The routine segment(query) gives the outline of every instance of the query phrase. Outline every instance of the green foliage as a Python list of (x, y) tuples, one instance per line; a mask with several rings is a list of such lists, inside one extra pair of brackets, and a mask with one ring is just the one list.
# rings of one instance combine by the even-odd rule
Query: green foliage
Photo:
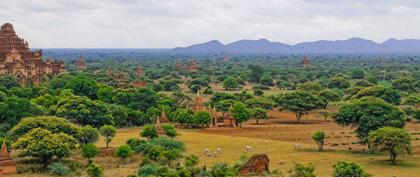
[(100, 127), (100, 126), (113, 123), (113, 118), (106, 105), (101, 102), (92, 100), (87, 97), (75, 96), (71, 96), (61, 101), (57, 104), (57, 108), (55, 112), (55, 115), (69, 119), (70, 121), (78, 123), (84, 125), (91, 125), (95, 127)]
[(172, 138), (176, 137), (178, 134), (176, 129), (175, 128), (174, 124), (162, 124), (162, 127), (165, 132), (166, 135)]
[(116, 134), (116, 128), (111, 125), (105, 125), (101, 127), (100, 128), (99, 130), (101, 135), (105, 137), (106, 146), (107, 148), (109, 147), (109, 143), (111, 142), (113, 138)]
[(315, 132), (312, 136), (312, 138), (315, 142), (316, 140), (317, 146), (318, 144), (318, 149), (319, 151), (323, 151), (324, 141), (325, 137), (325, 133), (321, 131), (319, 131)]
[(100, 134), (98, 129), (93, 127), (89, 125), (86, 126), (82, 127), (81, 126), (79, 133), (79, 135), (77, 137), (80, 144), (94, 143), (98, 141), (99, 139), (99, 134)]
[(90, 177), (102, 177), (103, 173), (103, 168), (100, 166), (94, 163), (90, 164), (87, 168), (87, 173), (89, 176)]
[(0, 102), (0, 122), (10, 124), (8, 125), (13, 126), (17, 124), (22, 118), (32, 116), (39, 116), (44, 114), (44, 109), (43, 111), (42, 107), (30, 102), (28, 99), (23, 98), (19, 98), (15, 96), (13, 96), (5, 98), (3, 102)]
[(246, 105), (241, 102), (237, 102), (233, 104), (232, 113), (233, 118), (235, 119), (236, 123), (239, 123), (240, 127), (242, 127), (242, 123), (246, 121), (250, 118), (251, 114), (251, 112), (246, 106)]
[(260, 79), (260, 81), (261, 85), (268, 86), (274, 86), (274, 83), (271, 75), (267, 73), (263, 75)]
[(399, 105), (401, 101), (401, 97), (398, 91), (395, 90), (391, 88), (387, 88), (382, 86), (371, 86), (373, 87), (368, 87), (361, 90), (355, 95), (351, 98), (355, 99), (359, 99), (363, 97), (368, 97), (370, 96), (380, 98), (392, 104)]
[(351, 78), (354, 79), (363, 79), (365, 77), (365, 73), (363, 69), (359, 68), (356, 68), (352, 70), (351, 73)]
[(252, 117), (256, 119), (256, 123), (257, 125), (259, 124), (259, 120), (262, 119), (268, 119), (267, 110), (260, 108), (256, 108), (252, 110)]
[(117, 156), (123, 159), (127, 159), (127, 158), (131, 157), (131, 156), (134, 152), (129, 145), (121, 145), (121, 146), (117, 148), (116, 153)]
[(349, 82), (346, 78), (342, 77), (336, 77), (332, 78), (328, 86), (330, 87), (328, 88), (332, 88), (345, 89), (350, 87), (350, 83)]
[(81, 145), (81, 154), (84, 158), (88, 159), (89, 163), (90, 165), (91, 163), (91, 158), (93, 158), (99, 154), (99, 150), (95, 144), (91, 143), (89, 143)]
[(194, 118), (193, 120), (194, 124), (199, 126), (204, 127), (208, 126), (211, 122), (211, 118), (212, 118), (210, 113), (206, 111), (196, 111), (194, 114)]
[(10, 75), (1, 75), (0, 78), (0, 85), (5, 87), (6, 89), (10, 89), (14, 87), (18, 87), (19, 85), (19, 83), (16, 79), (16, 78)]
[(223, 82), (223, 88), (225, 88), (225, 90), (233, 90), (238, 88), (239, 86), (239, 85), (236, 79), (232, 77), (227, 77)]
[(50, 165), (48, 165), (48, 168), (49, 172), (55, 176), (60, 176), (58, 177), (67, 176), (72, 176), (73, 172), (70, 168), (61, 163), (54, 163)]
[(364, 170), (359, 164), (351, 162), (344, 161), (340, 161), (333, 165), (334, 171), (332, 176), (335, 177), (370, 177), (373, 175), (371, 175)]
[(79, 75), (80, 76), (77, 76), (68, 81), (66, 85), (65, 84), (65, 88), (70, 89), (77, 95), (89, 97), (89, 98), (93, 99), (97, 98), (97, 95), (98, 87), (96, 83), (93, 79), (89, 78), (88, 77)]
[(259, 89), (255, 89), (254, 91), (254, 95), (257, 96), (262, 96), (264, 93), (265, 92)]
[(290, 171), (289, 169), (290, 177), (316, 177), (316, 175), (314, 173), (315, 169), (315, 165), (310, 163), (311, 164), (306, 165), (298, 163), (295, 163), (293, 168)]
[(104, 102), (111, 103), (112, 103), (114, 88), (110, 86), (104, 85), (100, 85), (98, 90), (97, 93), (98, 99)]
[(172, 116), (174, 121), (178, 122), (179, 123), (184, 126), (188, 125), (193, 123), (193, 115), (194, 117), (192, 110), (188, 109), (177, 109), (173, 114)]
[(47, 168), (48, 164), (55, 158), (59, 158), (58, 159), (69, 156), (71, 151), (75, 148), (76, 141), (73, 137), (68, 135), (64, 133), (58, 133), (56, 134), (44, 129), (40, 128), (35, 128), (30, 131), (26, 134), (19, 138), (14, 145), (15, 148), (22, 150), (19, 156), (24, 157), (32, 157), (38, 160), (43, 163), (43, 167)]
[(322, 100), (323, 104), (323, 108), (326, 109), (329, 103), (329, 102), (338, 101), (341, 99), (342, 95), (341, 95), (338, 93), (334, 91), (329, 89), (324, 89), (326, 90), (323, 90), (318, 94), (320, 99)]
[(132, 88), (130, 89), (119, 89), (115, 90), (114, 97), (113, 96), (114, 103), (121, 105), (127, 106), (128, 108), (145, 112), (148, 109), (152, 107), (156, 107), (159, 99), (159, 97), (155, 91), (150, 89), (144, 88), (136, 89)]
[(141, 138), (142, 137), (146, 137), (148, 140), (158, 137), (158, 133), (156, 127), (153, 125), (145, 125), (140, 133)]
[(307, 83), (300, 84), (298, 87), (298, 89), (309, 92), (314, 93), (316, 93), (322, 90), (323, 89), (320, 83), (318, 82), (305, 82)]
[(396, 164), (396, 158), (399, 153), (405, 153), (403, 152), (411, 153), (411, 137), (409, 133), (404, 129), (400, 128), (386, 127), (384, 127), (377, 130), (370, 132), (368, 138), (370, 146), (374, 148), (380, 148), (380, 149), (388, 151), (390, 155), (390, 161), (392, 161), (392, 164)]
[(77, 137), (79, 133), (79, 128), (75, 125), (64, 118), (48, 116), (43, 116), (39, 117), (28, 117), (23, 119), (15, 126), (11, 129), (12, 135), (16, 138), (20, 137), (31, 131), (33, 129), (37, 128), (41, 128), (49, 131), (52, 133), (64, 133), (72, 136)]
[(269, 98), (265, 97), (258, 97), (260, 98), (255, 98), (249, 99), (245, 101), (246, 105), (251, 108), (256, 108), (271, 109), (273, 108), (275, 104), (273, 100)]
[(229, 166), (227, 163), (216, 163), (211, 167), (210, 174), (212, 176), (219, 177), (236, 176), (237, 176), (238, 172), (234, 169), (230, 167)]
[(416, 82), (413, 78), (407, 77), (402, 77), (392, 82), (392, 84), (393, 88), (402, 91), (400, 92), (409, 93), (417, 92), (419, 88), (416, 86)]
[(356, 128), (355, 131), (356, 135), (358, 136), (362, 143), (367, 143), (367, 138), (370, 131), (376, 130), (382, 127), (388, 126), (400, 128), (404, 127), (405, 123), (405, 117), (404, 113), (394, 106), (380, 99), (371, 97), (369, 97), (359, 100), (354, 100), (349, 104), (345, 105), (340, 108), (338, 113), (333, 116), (334, 120), (341, 126), (350, 126)]
[(301, 118), (304, 114), (308, 114), (309, 111), (321, 108), (323, 106), (323, 102), (319, 98), (308, 92), (302, 91), (294, 91), (296, 92), (292, 92), (281, 94), (276, 97), (274, 97), (275, 102), (282, 108), (295, 113), (296, 115), (297, 123), (299, 123)]

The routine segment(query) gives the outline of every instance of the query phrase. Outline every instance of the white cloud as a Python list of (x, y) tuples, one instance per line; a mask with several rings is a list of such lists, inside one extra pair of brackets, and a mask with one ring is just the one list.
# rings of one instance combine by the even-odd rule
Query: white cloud
[(55, 0), (0, 0), (0, 23), (7, 22), (13, 23), (18, 34), (28, 40), (32, 47), (42, 47), (77, 48), (87, 47), (94, 48), (161, 48), (183, 46), (214, 39), (218, 39), (225, 43), (246, 38), (251, 39), (266, 38), (271, 40), (293, 44), (304, 41), (345, 39), (352, 37), (361, 37), (381, 42), (389, 38), (420, 38), (420, 22), (418, 18), (420, 14), (420, 2), (416, 0), (377, 0), (373, 1), (363, 0), (217, 0)]

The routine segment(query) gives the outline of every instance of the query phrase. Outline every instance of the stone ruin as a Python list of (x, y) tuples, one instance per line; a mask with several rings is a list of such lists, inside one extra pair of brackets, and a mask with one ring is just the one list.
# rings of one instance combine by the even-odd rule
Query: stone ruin
[(265, 154), (255, 154), (257, 155), (253, 155), (239, 170), (239, 176), (255, 175), (259, 175), (265, 172), (269, 172), (269, 160), (267, 155)]
[(7, 148), (6, 144), (3, 141), (3, 144), (1, 148), (0, 159), (0, 177), (4, 176), (6, 174), (15, 174), (17, 173), (16, 164), (10, 156), (8, 151)]

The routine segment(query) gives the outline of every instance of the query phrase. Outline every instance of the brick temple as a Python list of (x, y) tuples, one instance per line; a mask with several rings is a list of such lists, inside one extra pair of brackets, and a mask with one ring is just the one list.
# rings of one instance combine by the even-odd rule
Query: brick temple
[(6, 75), (4, 74), (15, 76), (20, 83), (23, 84), (30, 82), (35, 84), (39, 84), (46, 76), (51, 76), (59, 74), (65, 71), (65, 66), (63, 62), (52, 61), (51, 59), (44, 61), (43, 59), (42, 50), (30, 50), (28, 42), (16, 35), (12, 24), (6, 23), (1, 26), (0, 33), (0, 75)]

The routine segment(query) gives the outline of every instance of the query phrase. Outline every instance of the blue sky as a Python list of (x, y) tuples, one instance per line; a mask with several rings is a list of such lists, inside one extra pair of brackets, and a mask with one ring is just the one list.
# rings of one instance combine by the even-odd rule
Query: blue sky
[(18, 34), (30, 42), (30, 47), (37, 48), (168, 48), (193, 44), (215, 39), (227, 43), (242, 39), (257, 39), (264, 38), (274, 41), (292, 44), (305, 41), (326, 40), (336, 40), (359, 37), (381, 42), (389, 38), (403, 39), (408, 38), (420, 38), (420, 1), (415, 0), (250, 0), (0, 0), (0, 23), (11, 22)]

